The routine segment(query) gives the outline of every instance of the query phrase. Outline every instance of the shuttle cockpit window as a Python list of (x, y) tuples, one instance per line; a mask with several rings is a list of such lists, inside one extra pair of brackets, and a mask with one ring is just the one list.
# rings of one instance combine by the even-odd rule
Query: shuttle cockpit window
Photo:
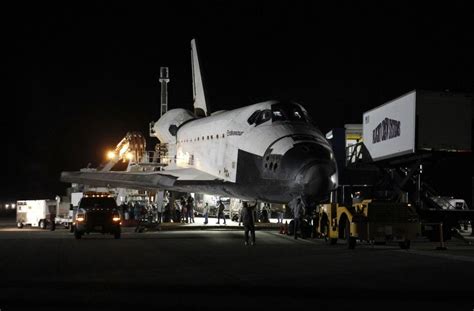
[(261, 110), (258, 110), (253, 113), (252, 114), (248, 119), (247, 122), (248, 122), (250, 126), (251, 125), (255, 123), (257, 119), (260, 114)]
[(264, 110), (258, 110), (253, 113), (248, 119), (247, 122), (250, 124), (248, 125), (253, 125), (257, 126), (268, 121), (272, 119), (272, 112), (270, 109), (266, 109)]
[(272, 110), (272, 119), (275, 123), (275, 121), (284, 121), (303, 122), (307, 123), (309, 121), (307, 117), (307, 113), (299, 105), (292, 103), (276, 103), (271, 106)]
[(263, 123), (267, 122), (267, 121), (272, 119), (272, 114), (271, 110), (267, 109), (262, 111), (261, 112), (258, 117), (256, 121), (256, 126), (257, 126)]

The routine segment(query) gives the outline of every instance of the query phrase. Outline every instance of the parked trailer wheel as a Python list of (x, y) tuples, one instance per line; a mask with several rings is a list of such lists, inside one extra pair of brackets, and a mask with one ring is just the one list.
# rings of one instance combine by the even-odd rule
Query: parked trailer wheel
[(38, 226), (42, 229), (46, 229), (46, 221), (44, 220), (40, 220)]
[(23, 225), (24, 226), (22, 222), (18, 222), (17, 224), (17, 228), (21, 229), (22, 227), (23, 229)]

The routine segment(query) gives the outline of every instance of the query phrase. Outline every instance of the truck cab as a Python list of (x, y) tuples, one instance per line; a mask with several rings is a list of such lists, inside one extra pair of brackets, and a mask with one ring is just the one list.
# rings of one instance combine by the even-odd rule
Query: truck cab
[(74, 221), (75, 224), (74, 233), (76, 239), (80, 239), (84, 233), (98, 232), (104, 234), (108, 233), (114, 235), (115, 240), (121, 238), (121, 217), (114, 198), (100, 195), (88, 197), (83, 197), (80, 202)]

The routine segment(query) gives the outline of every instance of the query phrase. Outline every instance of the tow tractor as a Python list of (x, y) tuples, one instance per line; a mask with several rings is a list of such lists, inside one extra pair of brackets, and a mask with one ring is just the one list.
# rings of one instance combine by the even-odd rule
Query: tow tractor
[[(401, 249), (406, 249), (410, 248), (410, 241), (415, 238), (420, 230), (419, 218), (414, 207), (410, 204), (390, 201), (386, 201), (381, 199), (363, 199), (359, 200), (342, 200), (347, 203), (337, 202), (320, 205), (319, 214), (319, 225), (321, 236), (325, 238), (330, 244), (336, 244), (339, 239), (346, 240), (348, 248), (352, 249), (355, 248), (357, 240), (375, 244), (391, 242), (398, 242)], [(345, 193), (346, 187), (341, 186), (339, 192)]]

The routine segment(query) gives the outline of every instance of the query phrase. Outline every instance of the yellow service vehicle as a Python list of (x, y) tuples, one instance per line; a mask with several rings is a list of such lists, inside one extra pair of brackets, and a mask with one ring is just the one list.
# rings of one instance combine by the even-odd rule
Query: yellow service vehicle
[(416, 237), (420, 227), (418, 216), (414, 208), (409, 203), (398, 203), (386, 201), (362, 200), (361, 202), (353, 203), (351, 207), (342, 206), (337, 203), (321, 204), (319, 211), (319, 225), (321, 236), (325, 238), (330, 244), (336, 244), (338, 239), (342, 239), (347, 241), (348, 248), (353, 249), (356, 245), (356, 240), (365, 241), (372, 243), (394, 241), (398, 241), (401, 248), (406, 249), (410, 248), (410, 241)]

